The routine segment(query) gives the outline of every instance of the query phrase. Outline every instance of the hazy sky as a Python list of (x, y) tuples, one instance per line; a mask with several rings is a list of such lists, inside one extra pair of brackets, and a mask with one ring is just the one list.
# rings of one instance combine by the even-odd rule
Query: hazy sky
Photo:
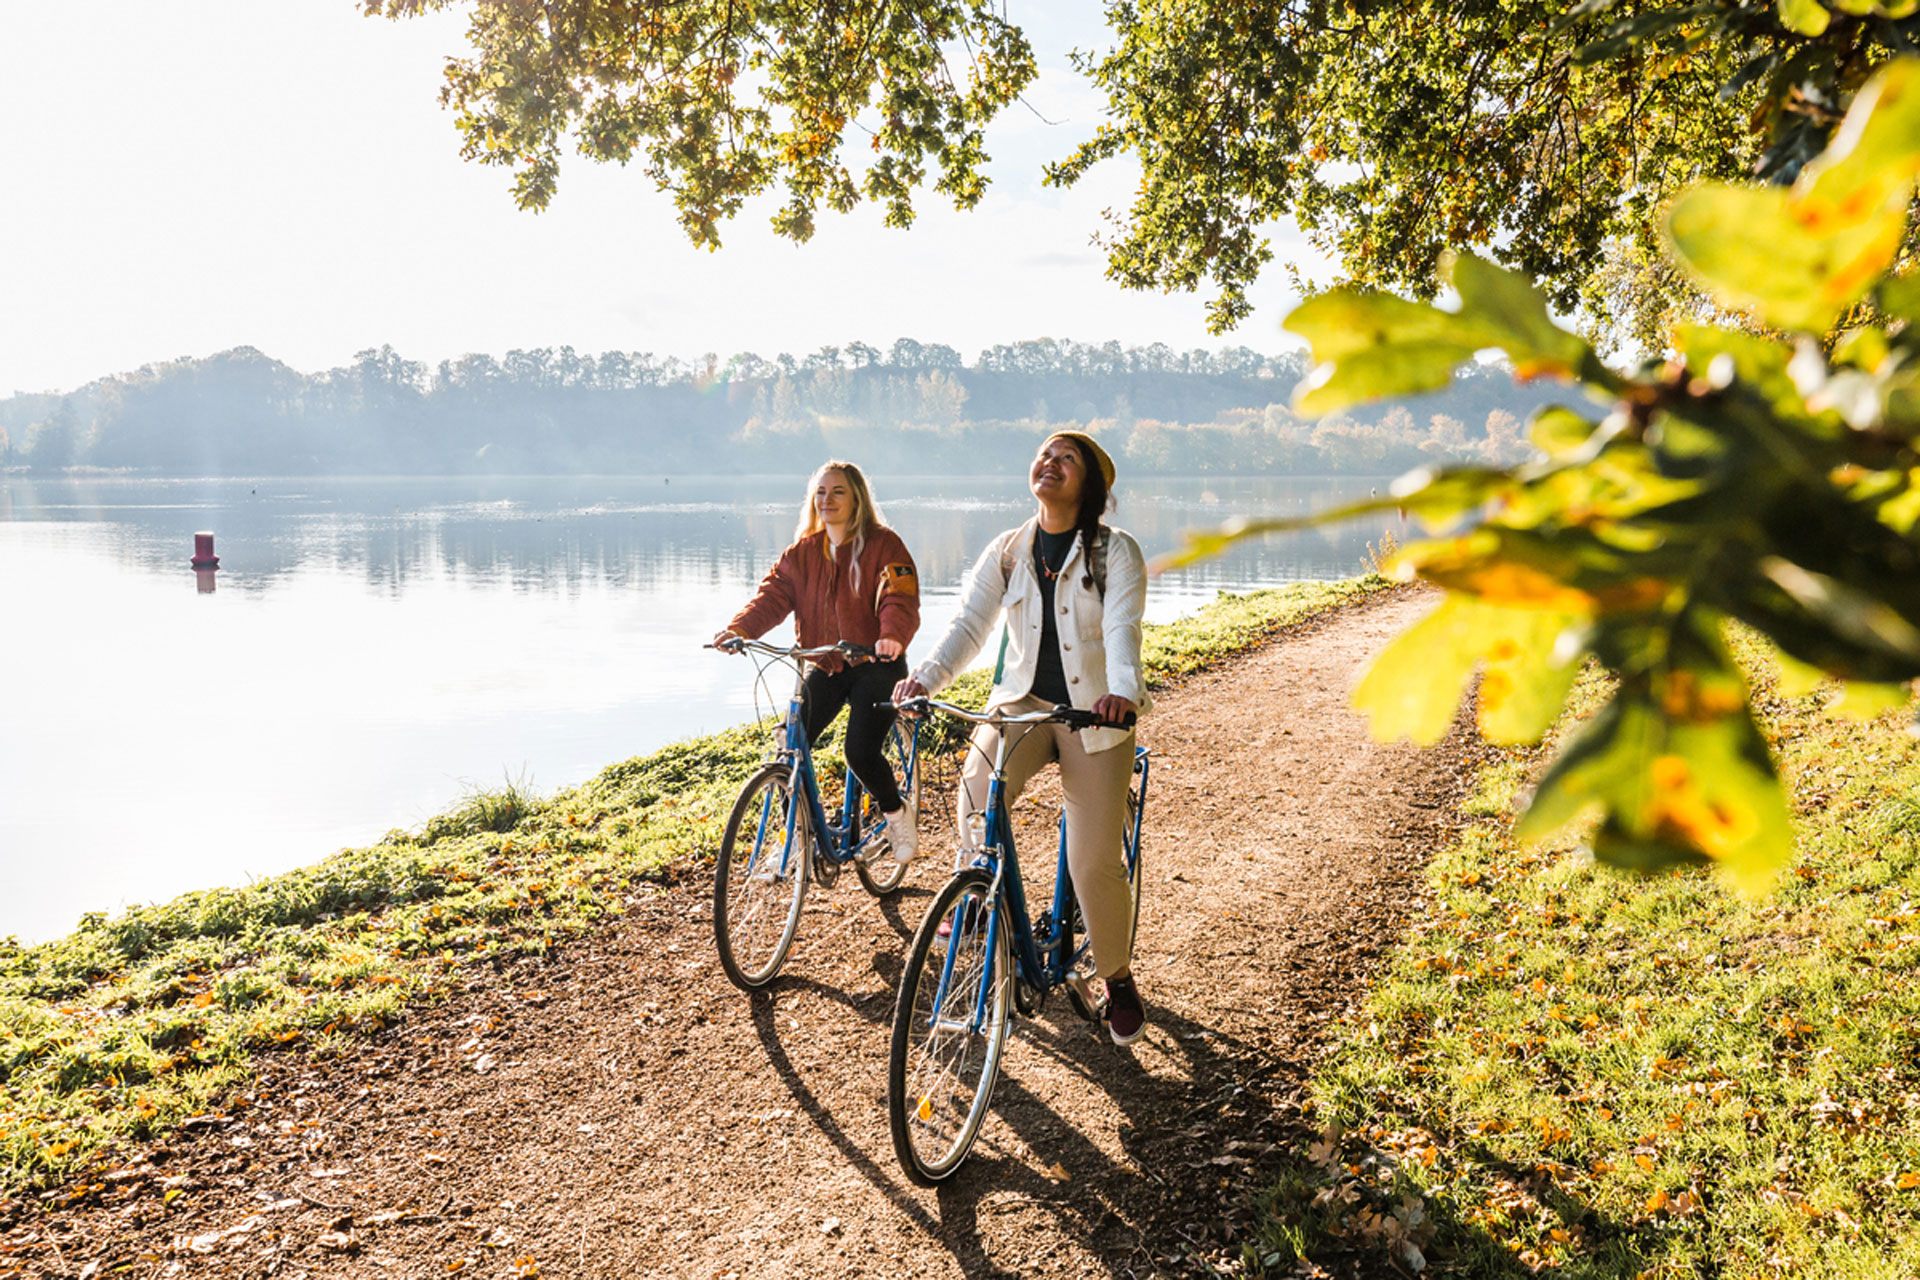
[[(541, 345), (662, 354), (805, 351), (858, 339), (883, 347), (901, 335), (956, 346), (971, 361), (985, 344), (1039, 337), (1216, 347), (1204, 327), (1204, 296), (1127, 293), (1105, 280), (1101, 255), (1088, 244), (1105, 207), (1125, 208), (1137, 173), (1115, 164), (1066, 194), (1039, 186), (1039, 163), (1064, 154), (1098, 125), (1101, 99), (1067, 67), (1066, 49), (1105, 41), (1097, 3), (1013, 4), (1041, 50), (1042, 79), (989, 134), (996, 181), (979, 210), (958, 215), (927, 196), (915, 229), (888, 231), (870, 205), (847, 217), (822, 212), (814, 241), (797, 247), (767, 229), (767, 204), (725, 226), (719, 254), (689, 248), (673, 222), (671, 202), (639, 172), (568, 157), (554, 206), (537, 216), (512, 206), (509, 172), (461, 162), (452, 119), (436, 102), (444, 56), (463, 51), (463, 13), (398, 23), (361, 17), (353, 0), (74, 0), (0, 6), (0, 114), (8, 123), (0, 221), (0, 392), (61, 390), (148, 362), (253, 345), (307, 373), (346, 362), (356, 350), (386, 343), (419, 361)], [(1254, 294), (1259, 310), (1228, 340), (1268, 351), (1294, 345), (1276, 326), (1292, 298), (1274, 269)], [(1274, 242), (1282, 260), (1302, 253), (1291, 228)]]

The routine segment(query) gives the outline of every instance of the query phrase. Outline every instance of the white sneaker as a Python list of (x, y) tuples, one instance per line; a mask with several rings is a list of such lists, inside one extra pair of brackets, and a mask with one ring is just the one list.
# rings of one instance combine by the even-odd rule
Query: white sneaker
[(904, 799), (902, 809), (886, 816), (886, 831), (894, 859), (901, 864), (911, 863), (917, 853), (917, 805), (910, 799)]

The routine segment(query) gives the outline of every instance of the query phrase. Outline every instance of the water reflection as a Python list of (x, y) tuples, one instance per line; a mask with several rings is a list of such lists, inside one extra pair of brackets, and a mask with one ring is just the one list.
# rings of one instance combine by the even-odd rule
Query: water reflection
[[(322, 567), (363, 574), (368, 584), (397, 592), (421, 578), (506, 581), (525, 591), (576, 591), (587, 581), (646, 590), (697, 579), (734, 582), (757, 575), (791, 536), (803, 477), (641, 479), (637, 478), (300, 480), (8, 481), (0, 485), (0, 521), (102, 524), (114, 528), (114, 553), (125, 565), (158, 572), (181, 563), (199, 531), (215, 526), (229, 590), (270, 593), (303, 568)], [(1018, 477), (889, 479), (881, 487), (881, 505), (913, 549), (928, 585), (953, 585), (990, 537), (1025, 512), (1029, 500)], [(1150, 480), (1123, 486), (1115, 521), (1135, 533), (1150, 555), (1176, 546), (1180, 530), (1245, 514), (1302, 513), (1366, 491), (1379, 480)], [(1398, 521), (1389, 520), (1250, 544), (1162, 582), (1159, 588), (1184, 597), (1229, 586), (1343, 575)]]
[[(697, 648), (738, 606), (791, 534), (805, 477), (729, 478), (0, 482), (0, 594), (34, 605), (2, 633), (10, 689), (0, 741), (0, 839), (10, 892), (0, 896), (0, 935), (53, 936), (80, 913), (282, 870), (444, 810), (465, 788), (524, 773), (545, 791), (581, 780), (607, 764), (686, 735), (740, 722), (754, 711), (746, 667)], [(883, 507), (921, 564), (927, 633), (951, 619), (960, 577), (990, 537), (1028, 512), (1022, 480), (1015, 478), (876, 478)], [(1363, 481), (1165, 481), (1125, 486), (1117, 518), (1151, 553), (1174, 546), (1180, 529), (1246, 514), (1307, 511), (1382, 483)], [(1393, 522), (1255, 543), (1153, 584), (1149, 617), (1173, 617), (1220, 590), (1351, 574)], [(196, 532), (218, 535), (218, 593), (208, 569), (184, 592)]]

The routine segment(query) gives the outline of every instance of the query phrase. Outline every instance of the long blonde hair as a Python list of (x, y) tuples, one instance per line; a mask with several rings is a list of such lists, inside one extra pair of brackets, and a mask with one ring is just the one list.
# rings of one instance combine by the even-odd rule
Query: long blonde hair
[(854, 512), (848, 520), (855, 586), (859, 586), (859, 559), (868, 533), (884, 523), (863, 473), (854, 463), (833, 458), (818, 467), (808, 482), (799, 516), (795, 538), (796, 543), (823, 529), (825, 524), (820, 518), (815, 500), (815, 493), (829, 472), (839, 472), (845, 480), (854, 502)]

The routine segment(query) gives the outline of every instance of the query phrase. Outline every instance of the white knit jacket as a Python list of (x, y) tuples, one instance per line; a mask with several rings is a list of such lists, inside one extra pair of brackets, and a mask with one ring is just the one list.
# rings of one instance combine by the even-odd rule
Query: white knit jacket
[[(1054, 604), (1063, 667), (1072, 706), (1086, 710), (1109, 692), (1130, 700), (1142, 714), (1152, 706), (1141, 669), (1142, 618), (1146, 593), (1145, 560), (1136, 540), (1123, 530), (1111, 527), (1107, 541), (1105, 599), (1090, 582), (1081, 537), (1075, 538), (1057, 577)], [(942, 690), (982, 651), (1003, 608), (1008, 630), (1004, 667), (987, 703), (989, 709), (1018, 700), (1032, 689), (1042, 631), (1042, 595), (1030, 554), (1036, 521), (1032, 519), (992, 540), (963, 581), (960, 611), (932, 654), (913, 671), (913, 678), (932, 692)], [(1104, 751), (1127, 741), (1127, 731), (1103, 728), (1083, 731), (1082, 740), (1088, 752)], [(1008, 539), (1013, 539), (1010, 571), (1003, 580), (1001, 566)]]

